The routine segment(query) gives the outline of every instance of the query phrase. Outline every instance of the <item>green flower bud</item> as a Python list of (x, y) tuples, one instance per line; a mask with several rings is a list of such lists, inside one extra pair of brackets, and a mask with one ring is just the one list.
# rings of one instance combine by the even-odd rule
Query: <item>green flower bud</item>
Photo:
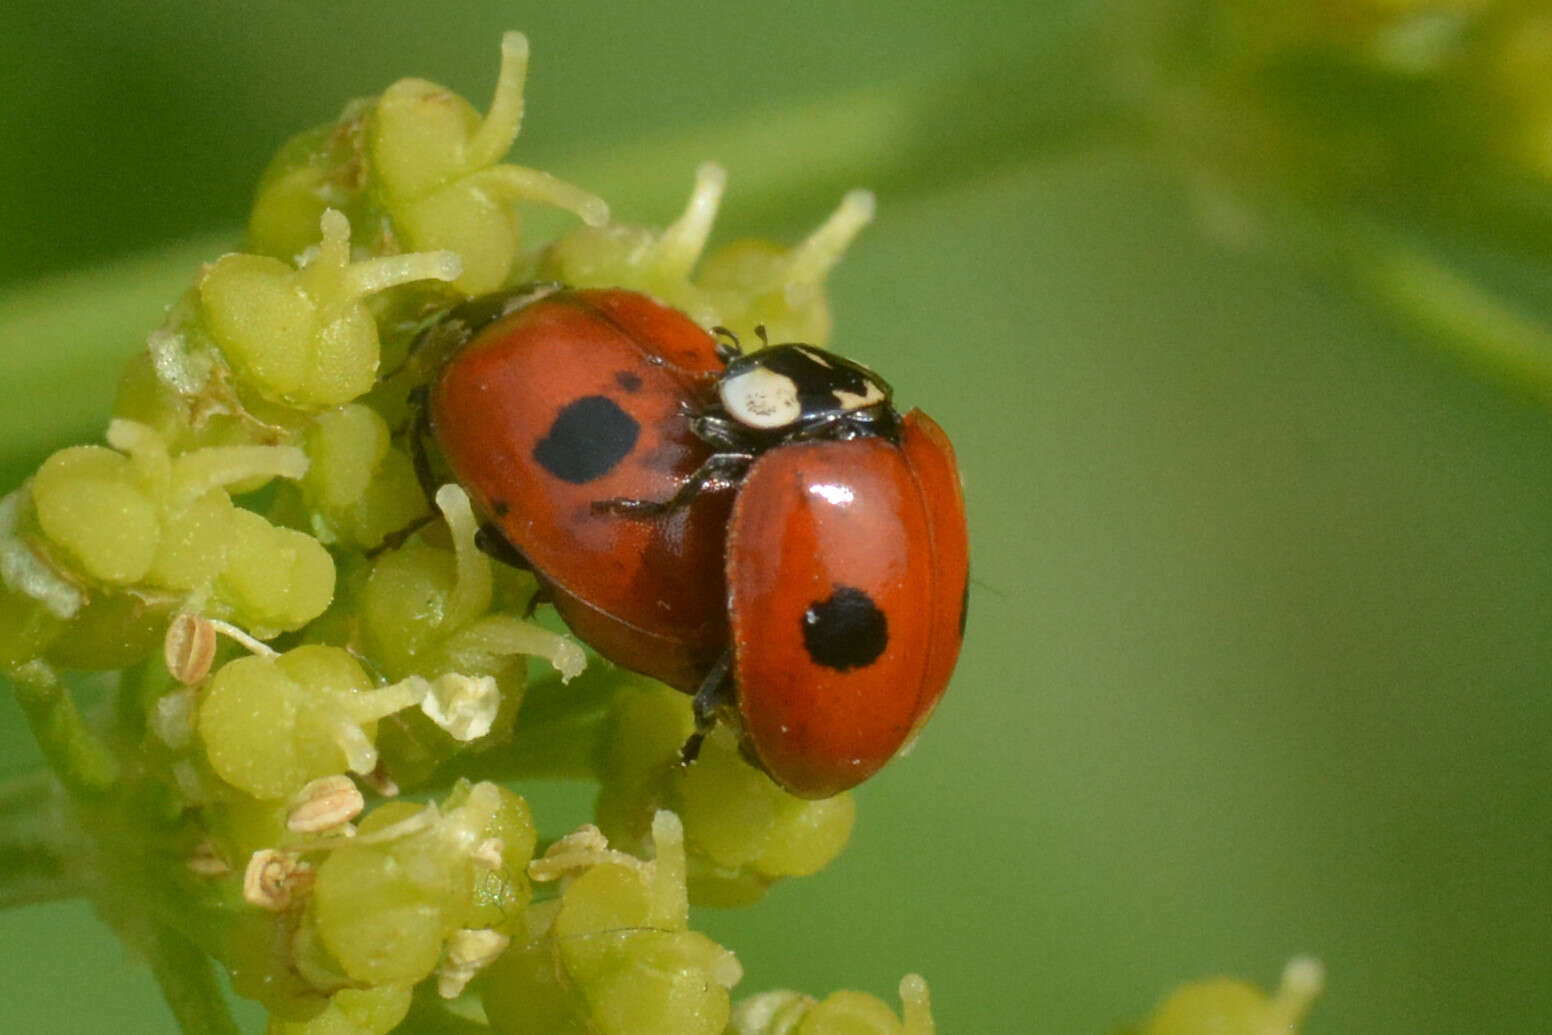
[(592, 225), (607, 220), (607, 206), (600, 200), (543, 172), (497, 163), (510, 148), (520, 129), (528, 55), (527, 38), (512, 31), (503, 37), (501, 70), (490, 112), (483, 120), (464, 100), (437, 85), (418, 79), (400, 80), (383, 93), (371, 123), (369, 144), (378, 189), (401, 234), (413, 249), (447, 248), (459, 253), (466, 265), (455, 286), (468, 296), (491, 292), (505, 281), (521, 240), (514, 204), (521, 200), (541, 201), (574, 211)]
[[(309, 781), (346, 769), (345, 749), (336, 739), (334, 712), (345, 711), (341, 696), (365, 693), (372, 686), (366, 674), (348, 654), (333, 648), (305, 647), (288, 655), (275, 657), (249, 656), (230, 661), (216, 672), (199, 705), (198, 728), (212, 767), (223, 780), (258, 798), (284, 798)], [(324, 686), (313, 686), (291, 670), (306, 668), (306, 675), (319, 676), (323, 664), (330, 667)]]
[(524, 873), (537, 839), (526, 804), (513, 793), (490, 783), (458, 787), (441, 808), (394, 801), (368, 814), (355, 837), (338, 843), (319, 866), (310, 902), (323, 945), (352, 979), (370, 984), (413, 984), (435, 971), (447, 941), (457, 930), (478, 928), (509, 932), (521, 919), (530, 894)]
[(147, 574), (156, 555), (160, 532), (155, 505), (142, 491), (129, 459), (103, 446), (77, 446), (54, 453), (39, 470), (32, 481), (32, 497), (39, 525), (50, 541), (61, 548), (69, 562), (78, 565), (85, 574), (110, 583), (125, 584), (137, 582)]
[(273, 799), (291, 796), (307, 782), (343, 772), (372, 773), (379, 759), (374, 743), (377, 721), (421, 702), (430, 689), (426, 681), (417, 677), (376, 689), (356, 659), (340, 648), (309, 645), (279, 655), (242, 657), (227, 663), (216, 672), (200, 701), (197, 726), (212, 768), (224, 781), (255, 797)]
[(855, 991), (838, 991), (821, 1002), (796, 992), (780, 990), (763, 993), (742, 1001), (734, 1008), (726, 1035), (934, 1035), (936, 1028), (932, 1018), (926, 983), (919, 975), (907, 975), (898, 986), (903, 1007), (901, 1017), (876, 997)]
[(375, 382), (379, 357), (377, 324), (364, 304), (365, 297), (399, 285), (424, 280), (452, 280), (459, 275), (460, 263), (454, 252), (417, 253), (350, 262), (350, 223), (338, 210), (326, 210), (321, 216), (322, 240), (315, 255), (296, 268), (264, 255), (229, 254), (210, 266), (198, 283), (201, 323), (241, 382), (268, 400), (305, 410), (344, 404), (369, 390)]
[(489, 558), (474, 544), (477, 524), (465, 492), (449, 484), (436, 494), (454, 544), (453, 551), (416, 543), (379, 557), (358, 595), (360, 649), (382, 671), (396, 678), (416, 674), (432, 680), (432, 693), (422, 702), (421, 713), (454, 739), (433, 730), (419, 717), (407, 716), (386, 731), (385, 758), (395, 779), (412, 785), (460, 750), (458, 744), (488, 735), (493, 744), (509, 735), (526, 687), (525, 656), (542, 657), (557, 668), (565, 681), (581, 671), (586, 657), (575, 642), (507, 612), (489, 610), (495, 602), (518, 607), (502, 583), (519, 582), (524, 605), (535, 590), (530, 576), (495, 578)]
[[(261, 177), (248, 223), (248, 245), (253, 252), (294, 263), (318, 241), (318, 230), (323, 213), (330, 208), (343, 212), (354, 227), (374, 227), (377, 214), (363, 197), (367, 177), (366, 124), (374, 101), (361, 98), (348, 103), (336, 122), (305, 131), (285, 142)], [(388, 254), (378, 241), (362, 242), (372, 254)]]
[(620, 287), (644, 292), (679, 308), (703, 326), (716, 326), (722, 315), (690, 280), (711, 232), (726, 184), (726, 172), (720, 165), (707, 162), (697, 168), (694, 188), (682, 216), (660, 233), (646, 227), (617, 223), (579, 228), (561, 237), (542, 254), (534, 279), (556, 281), (580, 287)]
[[(72, 633), (53, 645), (52, 659), (67, 667), (101, 669), (131, 665), (151, 650), (168, 614), (184, 595), (200, 607), (217, 581), (225, 591), (217, 609), (231, 602), (242, 616), (260, 627), (293, 628), (313, 618), (332, 594), (333, 566), (320, 546), (301, 534), (272, 529), (261, 517), (234, 507), (225, 486), (259, 486), (276, 476), (299, 477), (306, 468), (306, 457), (291, 447), (209, 445), (172, 457), (161, 435), (148, 426), (116, 419), (107, 433), (112, 449), (89, 445), (60, 451), (48, 460), (30, 483), (28, 497), (7, 500), (6, 533), (0, 536), (0, 570), (12, 589), (36, 600), (49, 614), (72, 621)], [(55, 569), (25, 544), (41, 536)], [(21, 621), (18, 630), (42, 630), (38, 624)]]
[(407, 1014), (412, 1000), (412, 988), (406, 985), (380, 985), (362, 989), (344, 988), (334, 993), (323, 1012), (306, 1021), (271, 1020), (267, 1035), (383, 1035), (394, 1030)]
[(208, 584), (227, 564), (235, 520), (235, 509), (228, 494), (220, 489), (213, 489), (182, 508), (164, 515), (157, 552), (144, 580), (152, 585), (171, 589), (192, 590)]
[(150, 585), (161, 589), (192, 590), (205, 588), (232, 559), (231, 546), (246, 518), (237, 515), (226, 490), (253, 491), (276, 477), (300, 478), (307, 468), (307, 458), (295, 447), (246, 445), (204, 446), (173, 457), (162, 435), (147, 426), (120, 419), (109, 424), (108, 442), (128, 455), (142, 490), (157, 506), (160, 529), (154, 560), (143, 578)]
[(304, 447), (312, 463), (302, 485), (308, 488), (320, 507), (330, 511), (342, 511), (365, 493), (373, 472), (389, 449), (389, 431), (385, 421), (370, 408), (360, 404), (351, 404), (319, 415), (306, 432)]
[(1323, 971), (1319, 963), (1309, 958), (1296, 958), (1285, 967), (1279, 989), (1271, 996), (1244, 982), (1227, 978), (1212, 978), (1181, 986), (1163, 1000), (1139, 1030), (1138, 1035), (1284, 1035), (1296, 1032), (1300, 1022), (1323, 985)]
[(227, 564), (221, 573), (216, 587), (218, 595), (260, 638), (301, 627), (325, 612), (334, 594), (334, 564), (327, 551), (311, 536), (289, 529), (277, 528), (252, 511), (234, 510), (230, 526), (231, 541)]
[(682, 826), (671, 813), (660, 812), (651, 824), (655, 859), (647, 863), (611, 849), (596, 828), (585, 827), (561, 840), (529, 868), (534, 880), (563, 882), (560, 898), (530, 910), (527, 943), (512, 948), (489, 969), (482, 985), (484, 1003), (494, 1031), (506, 1033), (537, 1031), (599, 1035), (718, 1035), (729, 1017), (728, 989), (740, 979), (741, 970), (732, 954), (689, 928)]
[(231, 975), (233, 989), (238, 995), (261, 1003), (269, 1014), (271, 1023), (302, 1022), (320, 1016), (329, 1006), (329, 993), (337, 988), (319, 989), (302, 975), (296, 953), (299, 917), (295, 911), (275, 913), (247, 907), (238, 909), (223, 929), (220, 958)]
[(426, 504), (409, 457), (390, 446), (389, 429), (384, 419), (368, 406), (355, 403), (319, 415), (306, 430), (303, 446), (312, 464), (300, 486), (316, 532), (322, 541), (369, 549), (378, 546), (387, 535), (411, 524), (425, 513)]
[(833, 322), (822, 284), (857, 234), (874, 217), (875, 197), (866, 190), (855, 190), (847, 194), (829, 218), (797, 246), (786, 248), (771, 242), (751, 240), (736, 241), (713, 253), (703, 264), (695, 281), (719, 316), (718, 323), (752, 342), (756, 326), (763, 326), (772, 342), (799, 341), (823, 346), (829, 342)]
[(239, 874), (244, 864), (254, 853), (286, 842), (289, 836), (286, 826), (288, 803), (285, 799), (259, 799), (245, 794), (228, 794), (225, 799), (209, 803), (206, 807), (206, 828), (218, 847), (218, 857)]
[(501, 69), (490, 111), (483, 119), (466, 101), (444, 88), (417, 78), (395, 82), (377, 99), (351, 104), (335, 126), (312, 131), (287, 144), (264, 177), (250, 222), (250, 237), (258, 253), (290, 259), (308, 247), (324, 204), (344, 210), (361, 226), (384, 226), (383, 237), (366, 243), (371, 254), (390, 255), (403, 251), (446, 249), (462, 258), (462, 270), (453, 283), (465, 296), (495, 291), (506, 279), (522, 244), (515, 204), (533, 200), (569, 209), (594, 226), (607, 220), (607, 206), (599, 199), (542, 172), (499, 163), (517, 136), (521, 122), (529, 44), (520, 32), (503, 36)]
[(788, 248), (773, 242), (749, 240), (733, 242), (701, 261), (727, 180), (722, 167), (706, 162), (697, 171), (695, 185), (683, 215), (660, 234), (644, 227), (616, 223), (576, 230), (560, 238), (543, 253), (534, 274), (537, 279), (552, 279), (577, 286), (622, 287), (643, 291), (681, 309), (704, 327), (722, 326), (753, 343), (757, 326), (764, 326), (771, 341), (801, 341), (824, 346), (830, 338), (832, 322), (822, 283), (860, 230), (872, 219), (875, 205), (872, 193), (860, 190), (849, 193), (828, 220), (796, 247)]
[(850, 793), (813, 802), (787, 793), (741, 757), (732, 731), (718, 727), (706, 740), (694, 765), (679, 765), (679, 749), (694, 728), (687, 697), (666, 688), (654, 686), (623, 691), (615, 698), (612, 729), (604, 747), (603, 779), (596, 811), (600, 825), (613, 841), (635, 848), (644, 846), (651, 818), (659, 807), (677, 811), (683, 822), (692, 899), (698, 904), (731, 906), (759, 899), (777, 878), (814, 874), (835, 858), (848, 842), (856, 815)]
[(437, 503), (447, 522), (455, 546), (452, 551), (416, 544), (383, 556), (375, 565), (362, 593), (363, 641), (370, 656), (389, 674), (415, 671), (429, 676), (452, 671), (495, 674), (508, 668), (519, 654), (544, 657), (568, 679), (581, 671), (585, 658), (576, 643), (509, 614), (489, 613), (496, 586), (489, 558), (475, 546), (476, 521), (466, 494), (458, 486), (446, 485), (437, 493)]

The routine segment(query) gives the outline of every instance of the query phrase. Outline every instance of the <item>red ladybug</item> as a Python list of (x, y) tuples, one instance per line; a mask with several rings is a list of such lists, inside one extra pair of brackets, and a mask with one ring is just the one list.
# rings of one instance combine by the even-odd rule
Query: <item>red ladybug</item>
[(740, 730), (744, 752), (791, 793), (824, 798), (856, 785), (882, 767), (928, 719), (947, 683), (960, 650), (968, 595), (968, 541), (962, 493), (952, 446), (937, 424), (918, 410), (899, 418), (888, 385), (866, 368), (812, 346), (787, 343), (742, 356), (735, 344), (718, 348), (726, 363), (712, 401), (688, 422), (698, 436), (715, 450), (668, 500), (618, 499), (603, 501), (598, 509), (641, 516), (670, 515), (726, 485), (738, 486), (727, 534), (725, 571), (731, 632), (729, 648), (695, 691), (698, 730), (723, 717)]
[(425, 415), (441, 457), (500, 540), (481, 539), (493, 554), (534, 569), (564, 620), (579, 637), (614, 662), (679, 687), (695, 687), (725, 648), (728, 637), (726, 595), (722, 574), (730, 496), (708, 492), (659, 521), (643, 522), (592, 507), (601, 497), (659, 495), (694, 473), (711, 452), (687, 424), (683, 410), (699, 399), (723, 367), (713, 339), (687, 317), (642, 295), (620, 290), (569, 290), (548, 286), (474, 300), (444, 317), (423, 339), (422, 350), (447, 357), (431, 389)]

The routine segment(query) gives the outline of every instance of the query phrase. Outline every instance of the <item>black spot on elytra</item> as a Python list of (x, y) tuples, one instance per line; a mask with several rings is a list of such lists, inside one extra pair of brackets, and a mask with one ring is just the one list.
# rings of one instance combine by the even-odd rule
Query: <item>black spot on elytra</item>
[(493, 501), (491, 505), (492, 511), (497, 518), (505, 517), (509, 513), (510, 509), (509, 504), (504, 500), (498, 499)]
[(608, 397), (594, 395), (578, 399), (562, 409), (544, 437), (535, 445), (533, 458), (552, 475), (570, 484), (584, 484), (609, 472), (633, 449), (639, 434), (639, 424)]
[(615, 382), (627, 392), (633, 393), (641, 388), (642, 380), (640, 376), (630, 371), (623, 370), (615, 373), (614, 378)]
[(887, 621), (884, 614), (863, 590), (839, 585), (829, 598), (809, 605), (802, 618), (803, 641), (810, 658), (818, 664), (839, 672), (868, 666), (881, 655), (888, 643)]
[(968, 611), (969, 591), (970, 589), (968, 577), (962, 595), (961, 611), (958, 623), (958, 631), (961, 641), (965, 634)]

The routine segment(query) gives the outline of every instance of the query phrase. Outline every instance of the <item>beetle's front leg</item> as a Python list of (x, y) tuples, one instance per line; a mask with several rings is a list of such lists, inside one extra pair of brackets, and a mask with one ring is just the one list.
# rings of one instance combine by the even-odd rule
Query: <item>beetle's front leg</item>
[(660, 501), (626, 498), (612, 498), (593, 502), (592, 508), (595, 513), (606, 512), (630, 517), (645, 518), (660, 516), (688, 505), (703, 492), (724, 490), (735, 486), (742, 478), (755, 456), (751, 453), (722, 452), (714, 454), (701, 464), (669, 499)]
[(714, 413), (693, 413), (689, 419), (690, 426), (696, 437), (720, 453), (746, 453), (757, 443), (746, 428), (733, 419)]

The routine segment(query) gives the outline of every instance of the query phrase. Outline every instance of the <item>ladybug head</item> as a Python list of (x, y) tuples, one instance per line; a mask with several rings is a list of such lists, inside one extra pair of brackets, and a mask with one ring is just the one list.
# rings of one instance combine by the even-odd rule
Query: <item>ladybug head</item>
[(789, 343), (765, 347), (751, 354), (732, 351), (717, 386), (718, 401), (724, 414), (752, 432), (781, 439), (850, 438), (871, 435), (897, 436), (899, 419), (891, 403), (891, 388), (869, 368), (808, 344)]

